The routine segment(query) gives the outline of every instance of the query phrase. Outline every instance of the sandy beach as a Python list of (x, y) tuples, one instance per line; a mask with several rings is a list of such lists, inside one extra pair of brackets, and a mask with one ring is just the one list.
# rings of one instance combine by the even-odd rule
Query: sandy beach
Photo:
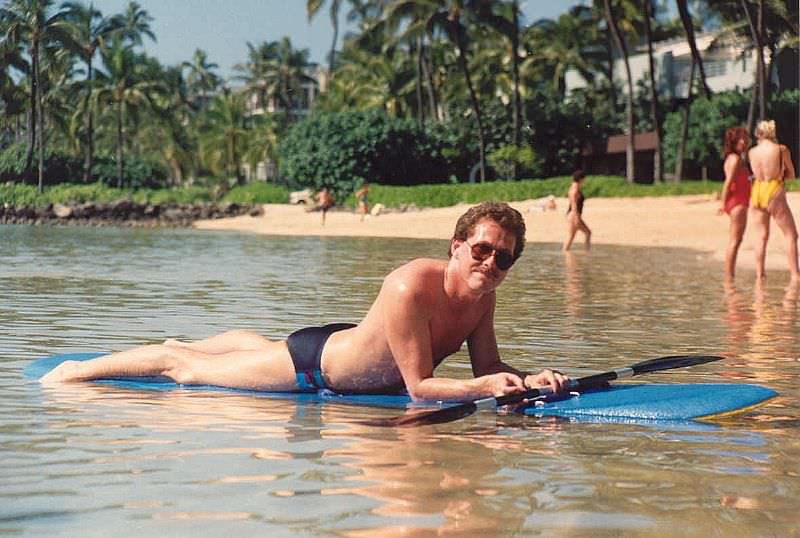
[[(693, 196), (642, 198), (588, 198), (584, 210), (584, 218), (593, 232), (593, 245), (609, 244), (637, 246), (690, 248), (707, 255), (712, 260), (723, 262), (729, 231), (729, 217), (716, 213), (721, 203), (710, 196)], [(215, 220), (198, 221), (194, 226), (199, 229), (222, 230), (275, 235), (290, 235), (394, 237), (450, 239), (456, 219), (470, 206), (462, 205), (446, 208), (417, 210), (403, 213), (393, 212), (368, 217), (362, 222), (354, 211), (342, 209), (329, 212), (323, 227), (320, 212), (307, 212), (303, 206), (265, 204), (263, 217), (245, 216)], [(528, 230), (528, 243), (562, 243), (566, 233), (565, 210), (567, 206), (567, 198), (556, 198), (557, 210), (542, 210), (542, 200), (529, 200), (510, 204), (524, 214)], [(767, 256), (767, 270), (787, 271), (784, 237), (773, 222)], [(754, 267), (754, 229), (748, 226), (738, 258), (738, 268), (750, 269)], [(796, 217), (800, 211), (800, 192), (788, 193), (789, 203)], [(583, 249), (583, 238), (580, 232), (572, 249)]]

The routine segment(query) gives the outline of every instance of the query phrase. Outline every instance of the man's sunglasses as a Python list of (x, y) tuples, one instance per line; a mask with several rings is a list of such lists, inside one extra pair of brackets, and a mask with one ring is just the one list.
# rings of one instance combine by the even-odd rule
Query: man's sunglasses
[(494, 257), (496, 266), (501, 270), (505, 271), (511, 268), (516, 260), (511, 252), (507, 250), (500, 250), (496, 249), (491, 245), (484, 242), (480, 242), (473, 245), (466, 241), (464, 242), (471, 248), (471, 256), (477, 261), (484, 261), (493, 255)]

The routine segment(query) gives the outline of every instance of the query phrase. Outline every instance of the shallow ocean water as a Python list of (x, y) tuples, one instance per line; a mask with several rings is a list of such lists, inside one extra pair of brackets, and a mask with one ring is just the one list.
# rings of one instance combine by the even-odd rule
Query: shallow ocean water
[[(452, 424), (397, 430), (360, 426), (360, 419), (394, 415), (395, 411), (257, 398), (243, 394), (183, 390), (155, 393), (88, 384), (45, 389), (21, 378), (24, 366), (36, 358), (59, 353), (117, 350), (170, 338), (198, 339), (232, 328), (251, 329), (277, 339), (306, 324), (360, 320), (389, 270), (417, 256), (444, 257), (448, 242), (395, 239), (288, 238), (176, 230), (0, 226), (0, 535), (41, 536), (331, 536), (426, 536), (440, 534), (495, 536), (791, 536), (800, 535), (799, 421), (800, 328), (797, 290), (786, 286), (786, 274), (773, 272), (764, 291), (753, 290), (753, 272), (741, 271), (735, 290), (721, 286), (721, 266), (692, 251), (600, 246), (565, 256), (556, 245), (530, 244), (499, 293), (496, 325), (503, 358), (521, 368), (556, 367), (578, 377), (659, 356), (688, 353), (724, 354), (727, 361), (641, 378), (659, 382), (741, 382), (764, 384), (782, 393), (779, 399), (746, 415), (713, 424), (594, 424), (483, 413)], [(466, 378), (471, 372), (463, 351), (442, 365), (439, 374)]]

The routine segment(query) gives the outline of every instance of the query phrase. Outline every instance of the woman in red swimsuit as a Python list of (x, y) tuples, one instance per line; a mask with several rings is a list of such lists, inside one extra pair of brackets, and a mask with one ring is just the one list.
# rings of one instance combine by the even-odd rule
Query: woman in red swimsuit
[(722, 190), (722, 206), (719, 213), (725, 212), (730, 216), (729, 241), (725, 257), (725, 267), (726, 281), (734, 280), (736, 260), (745, 230), (747, 222), (747, 214), (751, 190), (750, 175), (749, 169), (742, 157), (749, 145), (749, 137), (745, 128), (739, 127), (731, 127), (726, 131), (724, 143), (725, 159), (723, 165), (725, 176), (725, 180)]

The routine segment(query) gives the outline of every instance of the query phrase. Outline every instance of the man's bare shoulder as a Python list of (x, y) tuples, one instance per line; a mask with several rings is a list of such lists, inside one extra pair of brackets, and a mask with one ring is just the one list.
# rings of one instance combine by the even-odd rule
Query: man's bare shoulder
[(384, 282), (384, 287), (397, 288), (401, 288), (408, 291), (417, 292), (423, 292), (427, 290), (440, 288), (437, 284), (443, 282), (445, 269), (448, 266), (446, 261), (427, 258), (418, 258), (406, 263), (389, 273)]

